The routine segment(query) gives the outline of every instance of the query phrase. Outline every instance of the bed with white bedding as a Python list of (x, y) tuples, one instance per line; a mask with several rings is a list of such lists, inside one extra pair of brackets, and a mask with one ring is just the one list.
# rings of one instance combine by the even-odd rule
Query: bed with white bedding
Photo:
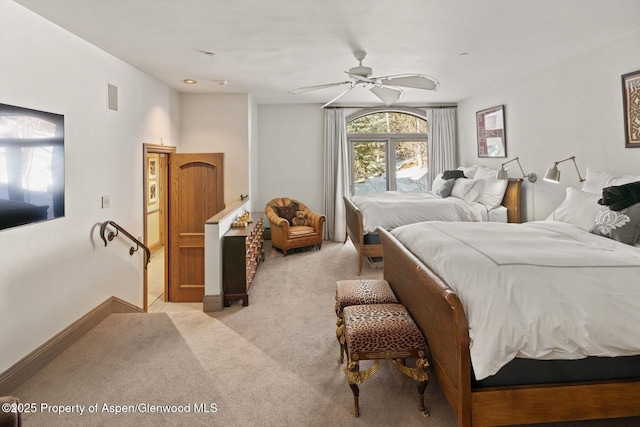
[(429, 359), (440, 388), (457, 416), (459, 426), (492, 426), (603, 418), (630, 417), (630, 425), (640, 425), (640, 262), (640, 203), (618, 212), (598, 204), (603, 188), (638, 181), (640, 177), (615, 177), (588, 168), (586, 181), (582, 190), (567, 188), (566, 200), (544, 221), (523, 224), (431, 222), (404, 226), (391, 231), (378, 230), (386, 257), (394, 261), (384, 264), (384, 276), (426, 337), (430, 353)]
[(363, 217), (363, 230), (365, 234), (376, 232), (378, 227), (388, 230), (404, 225), (427, 221), (449, 221), (453, 222), (464, 221), (473, 222), (488, 221), (488, 210), (486, 206), (478, 202), (468, 203), (459, 198), (453, 197), (442, 198), (430, 193), (411, 193), (392, 191), (379, 193), (370, 193), (352, 197), (351, 201), (358, 207)]
[[(440, 197), (431, 193), (407, 193), (392, 191), (354, 196), (350, 198), (344, 197), (347, 227), (345, 242), (350, 239), (358, 251), (359, 259), (358, 275), (361, 273), (365, 257), (382, 257), (382, 248), (375, 230), (379, 228), (390, 230), (403, 225), (426, 221), (475, 222), (497, 221), (520, 222), (520, 191), (523, 179), (511, 179), (507, 182), (500, 182), (493, 178), (482, 178), (475, 181), (490, 180), (491, 184), (485, 186), (483, 191), (474, 198), (470, 199), (462, 197)], [(495, 176), (495, 171), (478, 169), (488, 175)], [(491, 191), (497, 185), (504, 184), (498, 191)]]
[[(573, 225), (549, 221), (529, 224), (475, 223), (425, 223), (403, 226), (390, 232), (379, 230), (385, 255), (384, 276), (425, 336), (429, 349), (429, 361), (439, 386), (457, 416), (459, 426), (495, 426), (570, 420), (640, 416), (640, 275), (640, 249), (591, 234)], [(485, 388), (477, 382), (506, 378), (505, 372), (515, 370), (534, 381), (494, 383)], [(563, 363), (569, 376), (558, 375), (555, 364)], [(541, 379), (549, 365), (552, 373)], [(586, 366), (587, 372), (575, 373)]]
[(466, 223), (426, 222), (397, 228), (390, 233), (444, 281), (459, 297), (468, 319), (471, 360), (477, 381), (493, 375), (514, 358), (544, 359), (581, 359), (589, 356), (614, 357), (640, 354), (640, 248), (592, 234), (574, 225), (555, 221), (540, 221), (517, 225), (498, 223), (479, 224)]

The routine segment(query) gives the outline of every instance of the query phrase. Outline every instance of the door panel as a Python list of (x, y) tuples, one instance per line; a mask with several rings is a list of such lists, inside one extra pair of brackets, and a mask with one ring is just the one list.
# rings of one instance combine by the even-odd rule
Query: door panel
[(223, 153), (203, 153), (201, 154), (172, 154), (169, 161), (170, 191), (169, 227), (170, 231), (169, 242), (169, 302), (202, 302), (204, 295), (204, 226), (206, 221), (224, 208), (223, 177)]

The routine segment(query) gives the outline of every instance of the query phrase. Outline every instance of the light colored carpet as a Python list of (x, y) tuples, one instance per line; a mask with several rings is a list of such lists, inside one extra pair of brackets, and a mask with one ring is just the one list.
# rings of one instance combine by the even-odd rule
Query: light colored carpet
[[(24, 426), (154, 426), (159, 425), (182, 426), (214, 425), (225, 426), (413, 426), (453, 427), (457, 422), (434, 381), (428, 385), (425, 400), (432, 415), (426, 419), (419, 414), (416, 385), (388, 363), (382, 363), (377, 374), (360, 387), (360, 419), (351, 418), (353, 396), (337, 359), (339, 352), (335, 334), (334, 294), (336, 280), (356, 278), (357, 258), (353, 245), (325, 242), (322, 250), (296, 253), (284, 257), (276, 251), (267, 250), (267, 261), (259, 268), (247, 308), (237, 304), (218, 313), (182, 312), (112, 315), (87, 334), (15, 392), (23, 403), (36, 403), (37, 412), (24, 414)], [(590, 426), (627, 427), (640, 425), (640, 419), (548, 424), (544, 426)], [(43, 410), (41, 404), (84, 406), (84, 414), (60, 414)], [(161, 405), (176, 405), (190, 412), (143, 413)], [(133, 406), (138, 412), (115, 414), (104, 410), (105, 406)], [(362, 278), (382, 278), (382, 270), (364, 267)], [(203, 406), (211, 412), (194, 412)]]
[(151, 312), (160, 311), (159, 307), (164, 306), (164, 289), (165, 285), (164, 280), (164, 247), (163, 247), (152, 254), (150, 263), (147, 269), (147, 287), (148, 309)]

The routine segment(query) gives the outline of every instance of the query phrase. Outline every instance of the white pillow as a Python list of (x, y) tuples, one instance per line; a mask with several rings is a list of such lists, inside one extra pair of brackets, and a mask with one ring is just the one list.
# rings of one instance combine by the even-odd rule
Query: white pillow
[(484, 180), (479, 180), (463, 178), (455, 179), (455, 183), (451, 192), (451, 196), (461, 199), (470, 204), (476, 202), (482, 193), (484, 186)]
[(433, 182), (431, 192), (436, 195), (442, 198), (445, 198), (450, 196), (453, 187), (455, 182), (455, 179), (444, 180), (442, 177), (444, 175), (440, 172), (435, 178)]
[(617, 186), (633, 182), (640, 181), (640, 176), (632, 176), (628, 175), (617, 177), (611, 175), (607, 173), (601, 172), (587, 167), (587, 172), (585, 181), (583, 185), (582, 191), (593, 193), (600, 195), (602, 194), (602, 189), (606, 187)]
[(477, 170), (474, 176), (474, 180), (475, 179), (496, 178), (498, 170), (489, 169), (483, 166), (480, 166)]
[(596, 218), (602, 207), (597, 202), (600, 197), (598, 194), (581, 191), (571, 187), (566, 187), (566, 196), (564, 200), (556, 210), (549, 215), (548, 220), (564, 222), (576, 225), (588, 231), (593, 227)]
[(474, 179), (476, 173), (479, 168), (479, 166), (477, 165), (473, 165), (469, 167), (458, 167), (457, 170), (460, 170), (464, 172), (465, 178), (472, 179)]
[(501, 205), (505, 193), (508, 185), (508, 180), (499, 180), (496, 178), (497, 174), (497, 170), (488, 169), (484, 167), (480, 167), (475, 174), (475, 180), (482, 179), (484, 182), (484, 187), (482, 193), (477, 201), (484, 204), (489, 210)]

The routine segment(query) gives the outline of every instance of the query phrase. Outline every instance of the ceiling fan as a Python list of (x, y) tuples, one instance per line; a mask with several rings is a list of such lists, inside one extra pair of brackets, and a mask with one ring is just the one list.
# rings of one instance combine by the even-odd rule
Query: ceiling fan
[(344, 85), (349, 85), (344, 91), (324, 105), (323, 108), (333, 103), (356, 87), (360, 86), (368, 89), (373, 93), (388, 106), (389, 106), (401, 100), (404, 94), (403, 88), (411, 88), (436, 91), (439, 87), (439, 83), (435, 78), (421, 74), (409, 74), (395, 75), (380, 77), (373, 77), (372, 68), (363, 66), (362, 62), (366, 56), (366, 52), (360, 51), (356, 51), (353, 56), (359, 61), (359, 65), (350, 69), (345, 72), (349, 77), (347, 81), (296, 88), (289, 92), (294, 94)]

